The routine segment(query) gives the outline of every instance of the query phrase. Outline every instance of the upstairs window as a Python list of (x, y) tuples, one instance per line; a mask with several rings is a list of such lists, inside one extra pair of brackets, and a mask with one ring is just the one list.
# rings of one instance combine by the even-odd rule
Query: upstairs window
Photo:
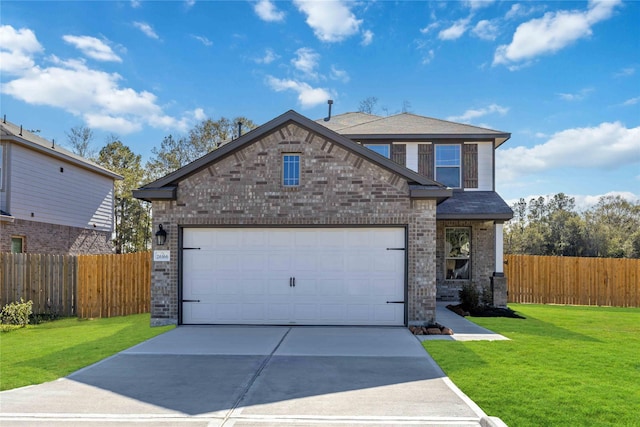
[(435, 180), (451, 188), (461, 188), (461, 149), (460, 145), (454, 144), (449, 145), (441, 144), (435, 145)]
[(388, 144), (364, 144), (365, 147), (387, 158), (390, 158), (390, 145)]
[(283, 154), (283, 186), (298, 186), (300, 183), (300, 154)]
[(445, 257), (446, 279), (459, 280), (470, 280), (471, 229), (467, 227), (452, 227), (445, 229)]

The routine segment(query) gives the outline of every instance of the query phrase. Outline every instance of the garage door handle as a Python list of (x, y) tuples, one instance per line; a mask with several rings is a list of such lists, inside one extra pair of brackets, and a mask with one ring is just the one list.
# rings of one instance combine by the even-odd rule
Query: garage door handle
[(292, 287), (293, 285), (293, 277), (290, 277), (289, 282), (289, 286)]
[(293, 277), (293, 287), (295, 287), (295, 277)]
[(387, 304), (405, 304), (405, 301), (386, 301)]
[(183, 298), (182, 302), (200, 302), (200, 300), (184, 299)]
[(405, 248), (386, 248), (386, 250), (405, 250)]

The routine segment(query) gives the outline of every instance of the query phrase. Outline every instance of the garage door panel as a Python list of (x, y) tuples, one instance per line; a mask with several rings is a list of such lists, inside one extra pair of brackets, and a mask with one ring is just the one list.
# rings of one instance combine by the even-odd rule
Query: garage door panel
[[(404, 321), (404, 304), (385, 304), (391, 300), (401, 301), (404, 297), (404, 251), (387, 251), (389, 247), (404, 247), (405, 232), (403, 228), (307, 228), (272, 229), (265, 228), (185, 229), (183, 233), (184, 247), (201, 247), (201, 250), (183, 251), (183, 299), (195, 299), (201, 302), (183, 303), (183, 323), (300, 324), (402, 325)], [(290, 286), (292, 277), (295, 277), (295, 286)]]

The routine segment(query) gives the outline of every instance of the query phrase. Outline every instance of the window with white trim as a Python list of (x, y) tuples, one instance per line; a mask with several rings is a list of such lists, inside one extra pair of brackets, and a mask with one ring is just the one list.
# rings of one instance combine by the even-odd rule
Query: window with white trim
[(284, 186), (296, 186), (300, 185), (300, 154), (283, 154), (283, 180), (282, 182)]
[(390, 145), (388, 144), (364, 144), (365, 147), (387, 158), (391, 158), (390, 149)]
[(435, 180), (451, 188), (461, 188), (461, 146), (457, 144), (437, 144), (435, 147)]
[(471, 260), (471, 229), (468, 227), (451, 227), (445, 229), (445, 275), (446, 279), (455, 280), (470, 280)]

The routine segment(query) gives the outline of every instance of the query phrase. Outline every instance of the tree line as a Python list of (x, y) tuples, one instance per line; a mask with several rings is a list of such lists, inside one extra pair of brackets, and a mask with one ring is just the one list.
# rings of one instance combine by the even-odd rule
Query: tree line
[(192, 128), (186, 135), (176, 136), (171, 134), (164, 137), (159, 146), (153, 148), (149, 159), (143, 166), (142, 155), (137, 154), (116, 135), (112, 134), (106, 137), (103, 147), (95, 151), (93, 144), (94, 135), (92, 130), (85, 126), (75, 126), (66, 133), (68, 146), (71, 151), (124, 177), (123, 181), (116, 181), (114, 191), (114, 219), (115, 231), (113, 240), (116, 253), (128, 253), (149, 250), (153, 236), (151, 203), (133, 198), (131, 190), (158, 179), (203, 156), (229, 141), (238, 137), (238, 131), (243, 133), (256, 127), (254, 122), (244, 117), (237, 117), (233, 119), (222, 117), (217, 120), (205, 119)]
[(640, 258), (640, 201), (632, 202), (618, 196), (602, 196), (595, 206), (580, 212), (576, 211), (575, 198), (559, 193), (553, 196), (533, 198), (528, 202), (522, 199), (512, 205), (515, 217), (505, 225), (504, 245), (506, 254), (519, 254), (590, 257)]

